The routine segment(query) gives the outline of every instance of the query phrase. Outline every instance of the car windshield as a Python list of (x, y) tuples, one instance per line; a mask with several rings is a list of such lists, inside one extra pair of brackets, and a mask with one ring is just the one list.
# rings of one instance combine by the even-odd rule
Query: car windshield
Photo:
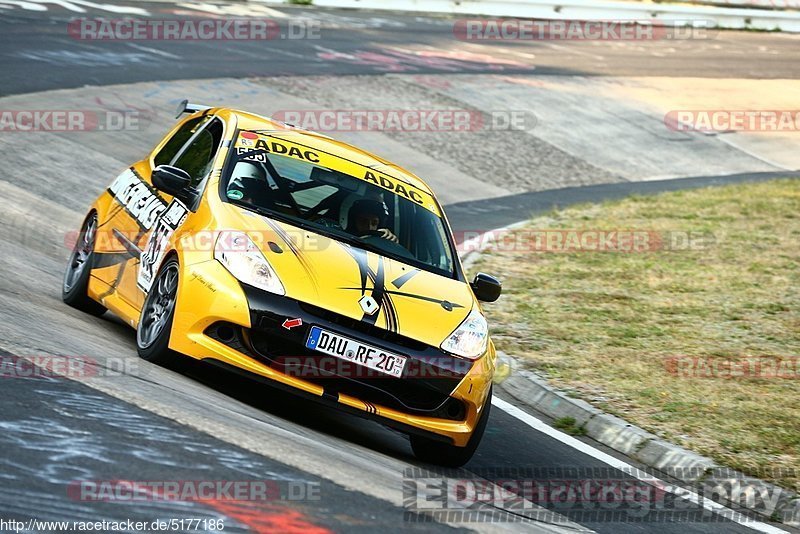
[(234, 152), (223, 177), (224, 194), (229, 201), (250, 209), (381, 254), (425, 270), (453, 278), (454, 272), (452, 251), (443, 220), (438, 213), (438, 207), (430, 195), (408, 183), (337, 157), (280, 139), (245, 131), (240, 133), (234, 147)]

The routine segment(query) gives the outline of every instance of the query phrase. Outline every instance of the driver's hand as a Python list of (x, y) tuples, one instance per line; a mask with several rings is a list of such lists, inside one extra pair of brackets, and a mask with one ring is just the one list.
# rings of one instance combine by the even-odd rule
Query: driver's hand
[(376, 231), (381, 235), (382, 238), (389, 240), (393, 242), (398, 243), (398, 238), (389, 230), (385, 228), (380, 228)]

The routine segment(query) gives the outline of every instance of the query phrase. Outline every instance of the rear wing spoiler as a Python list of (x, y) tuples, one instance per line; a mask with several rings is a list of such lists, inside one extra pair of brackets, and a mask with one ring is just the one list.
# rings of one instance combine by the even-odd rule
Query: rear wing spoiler
[(206, 110), (211, 109), (211, 106), (207, 106), (196, 104), (190, 103), (188, 99), (184, 99), (178, 106), (176, 112), (176, 119), (180, 117), (184, 113), (193, 113)]

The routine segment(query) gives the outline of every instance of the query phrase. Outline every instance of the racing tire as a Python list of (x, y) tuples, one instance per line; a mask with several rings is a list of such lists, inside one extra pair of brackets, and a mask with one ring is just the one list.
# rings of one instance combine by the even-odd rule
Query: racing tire
[(88, 297), (88, 287), (94, 256), (94, 248), (98, 225), (97, 212), (91, 212), (84, 221), (75, 244), (69, 258), (62, 284), (62, 299), (67, 305), (94, 316), (101, 316), (108, 310), (101, 304)]
[(169, 343), (175, 311), (180, 270), (178, 261), (176, 257), (168, 258), (159, 270), (145, 299), (136, 331), (137, 350), (140, 357), (149, 362), (167, 367), (173, 366), (179, 360), (180, 355), (169, 348)]
[(483, 412), (466, 446), (460, 447), (420, 436), (410, 435), (410, 441), (412, 449), (416, 458), (424, 462), (445, 467), (456, 468), (463, 466), (472, 458), (480, 443), (487, 425), (491, 407), (492, 393), (491, 388), (485, 403)]

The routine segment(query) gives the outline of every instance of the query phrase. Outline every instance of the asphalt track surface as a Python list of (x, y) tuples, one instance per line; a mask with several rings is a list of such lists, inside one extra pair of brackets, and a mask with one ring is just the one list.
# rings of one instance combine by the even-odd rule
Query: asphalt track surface
[[(487, 56), (494, 62), (509, 61), (502, 73), (571, 74), (594, 76), (691, 76), (711, 78), (796, 78), (800, 72), (800, 43), (795, 36), (738, 32), (715, 32), (706, 39), (599, 43), (570, 41), (559, 42), (467, 43), (462, 48), (474, 54), (425, 61), (406, 52), (410, 45), (436, 47), (454, 42), (453, 19), (442, 17), (361, 13), (357, 11), (317, 10), (312, 20), (323, 22), (316, 39), (273, 39), (267, 47), (256, 41), (218, 41), (214, 42), (160, 41), (125, 42), (80, 40), (66, 33), (67, 24), (76, 18), (119, 18), (125, 15), (96, 10), (78, 14), (51, 4), (48, 12), (34, 12), (21, 9), (0, 9), (0, 67), (3, 73), (0, 95), (76, 87), (161, 80), (298, 75), (380, 74), (390, 72), (447, 73), (492, 72)], [(185, 17), (188, 10), (183, 6), (145, 2), (127, 4), (148, 9), (158, 19)], [(281, 12), (303, 17), (309, 11), (281, 6)], [(188, 13), (197, 17), (208, 13), (196, 11)], [(289, 37), (286, 25), (281, 35)], [(272, 18), (267, 10), (262, 18)]]
[[(154, 368), (119, 382), (113, 396), (68, 379), (3, 380), (0, 410), (0, 481), (0, 519), (106, 519), (225, 518), (225, 532), (312, 531), (317, 527), (345, 531), (420, 529), (453, 530), (448, 524), (410, 522), (398, 497), (387, 498), (387, 491), (402, 495), (402, 469), (425, 466), (414, 460), (405, 437), (387, 429), (197, 363), (187, 361), (178, 373)], [(398, 63), (363, 60), (409, 44), (433, 45), (452, 38), (452, 22), (439, 17), (323, 11), (314, 15), (334, 24), (321, 42), (277, 40), (267, 53), (252, 43), (199, 44), (159, 42), (137, 49), (128, 43), (83, 43), (64, 35), (64, 25), (77, 14), (53, 5), (45, 12), (8, 8), (0, 11), (0, 95), (66, 88), (160, 80), (319, 74), (384, 74), (396, 65), (422, 73), (491, 73), (493, 64), (477, 54), (438, 64), (394, 56)], [(536, 49), (536, 64), (505, 69), (505, 73), (773, 78), (796, 78), (800, 72), (800, 51), (796, 40), (770, 34), (738, 33), (718, 36), (713, 44), (676, 43), (673, 55), (658, 63), (636, 49), (607, 47), (601, 60), (591, 57), (587, 42), (564, 44), (585, 53), (569, 54), (569, 65), (563, 64), (563, 49), (543, 45)], [(134, 354), (134, 332), (112, 317), (88, 318), (57, 303), (57, 289), (16, 286), (14, 272), (39, 263), (43, 280), (58, 280), (56, 253), (17, 257), (8, 235), (3, 235), (4, 301), (0, 339), (7, 362), (19, 348), (60, 347), (60, 354), (80, 354), (80, 347)], [(307, 492), (306, 499), (278, 499), (266, 504), (218, 502), (94, 502), (77, 499), (67, 490), (75, 480), (251, 480), (273, 480), (283, 496), (299, 488)], [(517, 221), (521, 215), (578, 202), (672, 189), (768, 178), (788, 173), (764, 173), (655, 182), (600, 185), (466, 202), (445, 206), (456, 230), (469, 227), (481, 216), (484, 227), (500, 227)], [(603, 471), (605, 464), (538, 432), (495, 407), (483, 442), (466, 470), (492, 479), (489, 469), (596, 469), (610, 479), (629, 479), (628, 475)], [(560, 522), (549, 519), (519, 523), (521, 516), (508, 513), (500, 523), (464, 523), (457, 527), (482, 530), (585, 529), (600, 532), (746, 532), (752, 529), (709, 514), (637, 522), (564, 512)], [(167, 417), (125, 401), (127, 387), (130, 399), (148, 398), (173, 405)], [(9, 304), (15, 296), (43, 305), (40, 315), (28, 317)], [(759, 45), (780, 51), (766, 60), (750, 61), (748, 52)], [(176, 17), (177, 8), (169, 4), (146, 3), (147, 9)], [(350, 465), (350, 471), (333, 476), (318, 465)], [(484, 53), (511, 57), (514, 51), (498, 48)], [(215, 430), (197, 431), (199, 417)], [(108, 16), (108, 12), (91, 10), (81, 16)], [(272, 447), (286, 455), (253, 452)], [(170, 54), (181, 55), (181, 62), (170, 60)], [(243, 446), (231, 444), (241, 435)], [(85, 193), (86, 206), (94, 193)], [(396, 486), (386, 490), (386, 479)]]

